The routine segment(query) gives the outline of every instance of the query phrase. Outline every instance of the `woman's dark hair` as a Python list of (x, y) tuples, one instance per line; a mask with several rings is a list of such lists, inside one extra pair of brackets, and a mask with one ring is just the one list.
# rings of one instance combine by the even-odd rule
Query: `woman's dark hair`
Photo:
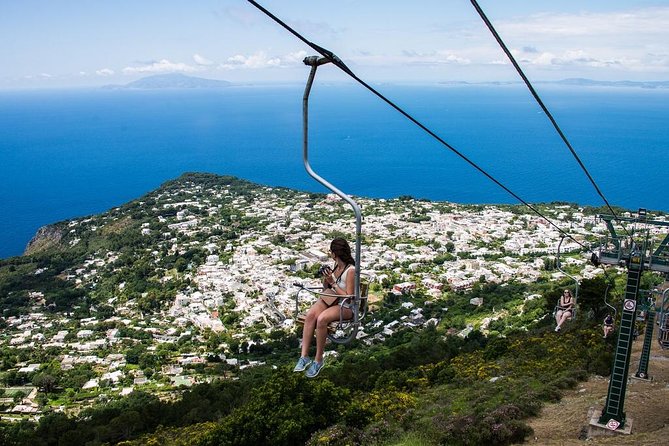
[(355, 261), (352, 256), (350, 247), (348, 243), (345, 239), (341, 238), (335, 238), (331, 243), (330, 250), (338, 257), (348, 265), (355, 265)]

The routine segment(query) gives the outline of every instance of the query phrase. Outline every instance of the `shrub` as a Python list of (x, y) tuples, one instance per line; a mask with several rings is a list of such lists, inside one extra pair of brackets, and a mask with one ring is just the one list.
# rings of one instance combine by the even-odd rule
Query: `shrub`
[(340, 446), (359, 445), (358, 440), (360, 437), (360, 430), (347, 427), (341, 424), (337, 424), (318, 431), (313, 434), (306, 443), (305, 446)]
[(343, 409), (350, 405), (350, 396), (345, 389), (337, 389), (328, 379), (310, 380), (300, 375), (287, 372), (281, 372), (271, 376), (265, 384), (253, 391), (248, 403), (236, 409), (221, 421), (216, 429), (200, 444), (213, 446), (236, 445), (256, 445), (269, 444), (278, 446), (284, 445), (304, 444), (314, 432), (335, 423), (341, 419)]
[(482, 418), (471, 416), (463, 416), (446, 418), (440, 415), (433, 418), (433, 422), (435, 427), (440, 434), (439, 444), (453, 446), (469, 446), (482, 445), (499, 446), (522, 442), (526, 436), (532, 433), (532, 429), (521, 421), (513, 419), (500, 420), (491, 414)]

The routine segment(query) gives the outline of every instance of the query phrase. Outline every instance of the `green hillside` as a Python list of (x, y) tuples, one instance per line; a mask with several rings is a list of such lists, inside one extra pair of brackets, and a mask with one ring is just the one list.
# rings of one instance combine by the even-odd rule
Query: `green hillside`
[[(608, 310), (603, 298), (609, 280), (608, 302), (620, 306), (625, 273), (604, 275), (586, 261), (588, 255), (572, 245), (563, 262), (572, 274), (580, 275), (579, 318), (557, 334), (551, 314), (561, 290), (574, 284), (555, 269), (554, 249), (560, 236), (520, 206), (467, 206), (402, 197), (392, 200), (360, 199), (365, 213), (363, 267), (372, 276), (370, 307), (361, 338), (345, 346), (327, 345), (326, 367), (314, 381), (291, 371), (298, 356), (302, 328), (291, 323), (295, 281), (309, 280), (319, 265), (318, 257), (305, 256), (311, 249), (322, 249), (334, 235), (353, 239), (353, 226), (346, 206), (328, 196), (256, 185), (233, 177), (188, 173), (139, 199), (99, 215), (56, 223), (40, 230), (24, 255), (0, 261), (0, 360), (1, 400), (0, 444), (33, 445), (153, 444), (158, 445), (366, 445), (509, 444), (523, 441), (531, 432), (525, 420), (591, 374), (608, 375), (613, 341), (601, 339), (601, 321)], [(541, 211), (568, 227), (585, 243), (599, 238), (592, 210), (566, 203), (540, 204)], [(392, 292), (400, 282), (414, 284), (409, 293)], [(646, 289), (661, 279), (649, 273), (643, 280)]]

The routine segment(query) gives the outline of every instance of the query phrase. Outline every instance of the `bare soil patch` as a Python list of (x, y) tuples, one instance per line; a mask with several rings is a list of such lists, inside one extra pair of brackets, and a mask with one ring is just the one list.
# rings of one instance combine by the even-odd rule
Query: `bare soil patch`
[[(525, 444), (549, 445), (650, 445), (665, 446), (669, 445), (669, 350), (662, 350), (656, 340), (653, 340), (648, 371), (652, 381), (645, 381), (633, 379), (628, 382), (624, 409), (627, 417), (632, 419), (632, 430), (630, 435), (598, 436), (586, 439), (587, 429), (592, 411), (604, 409), (609, 381), (608, 377), (592, 377), (586, 382), (580, 383), (575, 390), (566, 391), (560, 403), (546, 405), (539, 416), (529, 420), (529, 425), (534, 429), (534, 433)], [(631, 378), (638, 368), (640, 354), (644, 337), (640, 337), (634, 342), (629, 374)]]

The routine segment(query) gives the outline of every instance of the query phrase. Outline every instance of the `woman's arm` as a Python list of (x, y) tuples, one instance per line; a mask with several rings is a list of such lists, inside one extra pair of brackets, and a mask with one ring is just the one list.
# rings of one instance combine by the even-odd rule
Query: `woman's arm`
[(561, 308), (566, 309), (566, 310), (571, 309), (574, 307), (574, 303), (573, 298), (567, 303), (565, 301), (563, 296), (560, 297), (559, 305)]

